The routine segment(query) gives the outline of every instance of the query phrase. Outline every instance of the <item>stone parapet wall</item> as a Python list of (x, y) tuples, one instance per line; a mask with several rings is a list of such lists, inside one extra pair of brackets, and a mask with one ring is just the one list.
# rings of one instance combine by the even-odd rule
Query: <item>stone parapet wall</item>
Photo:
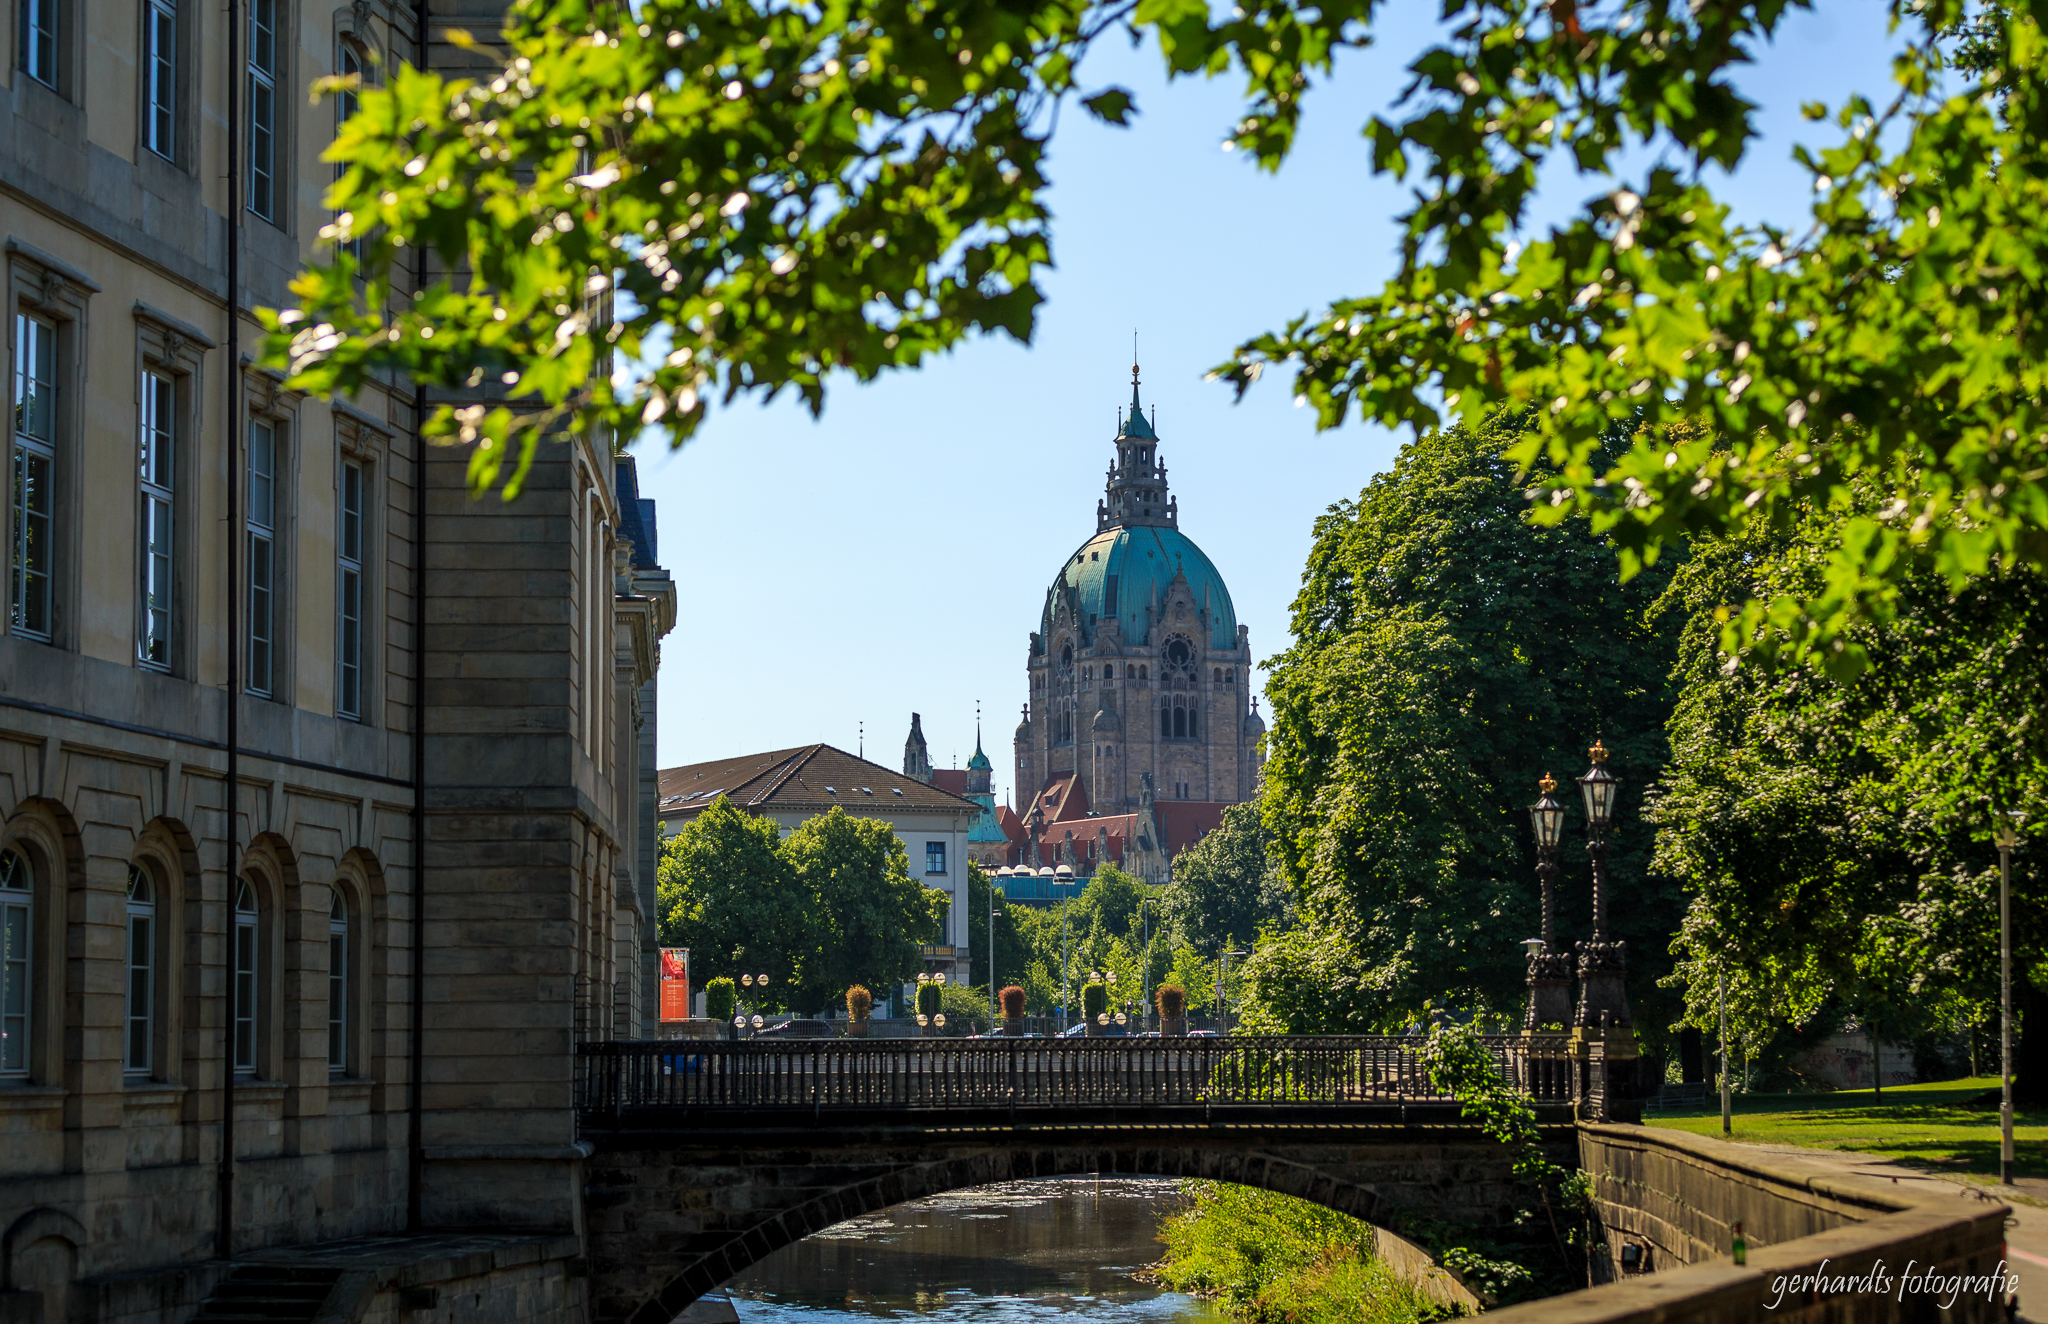
[[(1940, 1318), (1953, 1324), (2005, 1319), (2002, 1294), (1989, 1286), (2004, 1270), (2004, 1205), (1964, 1191), (1933, 1197), (1868, 1178), (1849, 1177), (1818, 1164), (1724, 1142), (1636, 1126), (1587, 1124), (1580, 1127), (1580, 1168), (1589, 1175), (1609, 1265), (1620, 1266), (1627, 1244), (1643, 1247), (1641, 1268), (1601, 1286), (1488, 1314), (1504, 1324), (1649, 1324), (1717, 1324), (1764, 1319), (1802, 1321), (1898, 1321)], [(1927, 1293), (1904, 1280), (1910, 1271), (1977, 1280), (1973, 1291)], [(1728, 1254), (1732, 1225), (1739, 1220), (1750, 1249), (1745, 1266), (1734, 1265)]]

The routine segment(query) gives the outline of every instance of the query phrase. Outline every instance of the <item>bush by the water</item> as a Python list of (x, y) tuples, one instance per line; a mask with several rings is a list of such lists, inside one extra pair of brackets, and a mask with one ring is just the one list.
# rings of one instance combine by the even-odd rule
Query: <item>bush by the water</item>
[(1185, 1188), (1192, 1206), (1165, 1222), (1161, 1235), (1168, 1253), (1159, 1271), (1162, 1281), (1176, 1290), (1220, 1299), (1234, 1317), (1252, 1324), (1413, 1324), (1445, 1318), (1448, 1314), (1374, 1257), (1374, 1230), (1369, 1224), (1292, 1197), (1228, 1184), (1190, 1181)]

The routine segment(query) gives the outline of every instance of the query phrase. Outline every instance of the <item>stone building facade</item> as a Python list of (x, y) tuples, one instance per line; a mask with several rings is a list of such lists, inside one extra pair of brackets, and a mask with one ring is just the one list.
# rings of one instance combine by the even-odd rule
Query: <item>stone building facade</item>
[[(1026, 666), (1030, 699), (1013, 741), (1019, 812), (1030, 834), (1033, 809), (1062, 781), (1078, 782), (1092, 814), (1127, 815), (1138, 812), (1148, 778), (1158, 800), (1226, 804), (1250, 799), (1257, 779), (1264, 726), (1252, 698), (1252, 660), (1247, 628), (1237, 622), (1230, 594), (1214, 564), (1178, 527), (1178, 502), (1170, 494), (1155, 427), (1142, 411), (1135, 366), (1130, 410), (1119, 426), (1095, 533), (1065, 562), (1046, 594), (1038, 630), (1031, 634)], [(1025, 788), (1039, 788), (1035, 800), (1024, 800)]]
[[(457, 1265), (473, 1293), (550, 1315), (574, 1306), (581, 1157), (570, 1106), (575, 1035), (635, 1033), (651, 1006), (654, 667), (675, 604), (628, 461), (588, 436), (549, 445), (517, 503), (468, 496), (463, 452), (419, 445), (420, 395), (399, 380), (334, 403), (298, 397), (247, 362), (258, 331), (248, 309), (288, 303), (287, 280), (317, 244), (337, 106), (306, 101), (312, 78), (446, 56), (442, 24), (476, 25), (480, 12), (366, 0), (233, 0), (225, 9), (178, 0), (98, 7), (76, 0), (14, 0), (0, 35), (0, 210), (9, 396), (4, 429), (6, 576), (0, 583), (0, 914), (5, 930), (0, 1073), (0, 1319), (186, 1319), (244, 1257), (344, 1241), (493, 1230), (461, 1256), (412, 1262)], [(241, 67), (227, 67), (229, 25), (242, 30)]]

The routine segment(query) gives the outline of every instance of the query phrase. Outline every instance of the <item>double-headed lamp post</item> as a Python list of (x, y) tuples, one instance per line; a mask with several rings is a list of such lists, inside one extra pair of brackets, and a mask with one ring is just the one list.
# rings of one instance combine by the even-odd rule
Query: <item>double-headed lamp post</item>
[[(758, 1033), (764, 1026), (764, 1017), (757, 1010), (750, 1018), (744, 1013), (736, 1014), (733, 1022), (735, 1039), (739, 1038), (739, 1032), (747, 1028), (751, 1023), (751, 1028)], [(765, 992), (770, 982), (769, 976), (764, 973), (757, 976), (742, 974), (740, 981), (742, 987), (750, 991), (757, 987)]]
[(1556, 858), (1565, 812), (1553, 795), (1558, 783), (1546, 772), (1539, 782), (1539, 798), (1529, 809), (1537, 849), (1541, 904), (1540, 938), (1523, 941), (1528, 951), (1529, 1000), (1524, 1029), (1526, 1033), (1536, 1033), (1551, 1025), (1563, 1026), (1572, 1016), (1569, 998), (1570, 958), (1557, 950), (1554, 911), (1554, 886), (1558, 869)]
[(2018, 827), (2024, 816), (2020, 811), (2006, 811), (1994, 825), (1994, 843), (1999, 851), (2000, 865), (1999, 921), (2000, 925), (2001, 1057), (2001, 1184), (2013, 1184), (2015, 1166), (2012, 1103), (2011, 1026), (2010, 855), (2018, 843)]
[(1575, 1027), (1597, 1029), (1606, 1026), (1625, 1028), (1632, 1026), (1625, 993), (1625, 944), (1608, 940), (1606, 925), (1606, 874), (1607, 840), (1618, 782), (1604, 766), (1609, 753), (1598, 739), (1590, 751), (1592, 766), (1579, 780), (1590, 831), (1587, 847), (1592, 866), (1593, 896), (1593, 931), (1591, 941), (1579, 944), (1580, 995), (1574, 1019)]

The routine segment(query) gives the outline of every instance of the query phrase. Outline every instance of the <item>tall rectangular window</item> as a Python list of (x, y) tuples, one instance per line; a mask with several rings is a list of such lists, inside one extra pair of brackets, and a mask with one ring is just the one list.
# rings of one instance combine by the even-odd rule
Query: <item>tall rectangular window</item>
[(274, 424), (256, 420), (250, 425), (247, 473), (247, 550), (248, 594), (247, 689), (251, 693), (268, 698), (274, 689), (274, 665), (276, 573), (275, 529), (277, 436)]
[(266, 220), (276, 221), (277, 113), (277, 0), (250, 0), (247, 74), (249, 209)]
[(27, 858), (15, 850), (0, 850), (0, 1077), (26, 1077), (30, 1070), (34, 888), (31, 869)]
[(14, 366), (14, 454), (10, 477), (9, 584), (10, 627), (18, 633), (48, 641), (52, 630), (52, 600), (55, 445), (58, 405), (56, 390), (56, 326), (24, 312), (16, 316)]
[(349, 991), (351, 980), (348, 906), (337, 889), (331, 907), (329, 937), (329, 1064), (331, 1073), (345, 1073), (348, 1067)]
[(232, 1067), (238, 1074), (251, 1075), (256, 1071), (259, 994), (259, 956), (258, 927), (260, 916), (254, 890), (246, 880), (238, 885), (235, 907), (233, 933), (233, 1004)]
[(127, 912), (128, 936), (128, 969), (124, 1069), (129, 1075), (148, 1076), (153, 1066), (155, 967), (155, 930), (156, 904), (153, 885), (145, 871), (131, 864)]
[(58, 9), (59, 0), (19, 0), (20, 26), (18, 43), (20, 66), (25, 73), (53, 89), (59, 85), (58, 62), (60, 33)]
[(927, 856), (926, 875), (947, 873), (946, 858), (946, 843), (942, 841), (927, 841)]
[(361, 713), (363, 499), (364, 473), (362, 465), (344, 460), (341, 470), (340, 506), (338, 538), (337, 711), (341, 716), (359, 720)]
[[(354, 47), (344, 42), (340, 48), (339, 73), (345, 76), (354, 76), (361, 80), (364, 75), (363, 62)], [(357, 91), (345, 90), (336, 98), (337, 116), (337, 129), (355, 115), (360, 105)], [(349, 255), (360, 262), (362, 254), (360, 236), (356, 235), (337, 244), (338, 251)], [(337, 162), (334, 175), (338, 182), (345, 171), (345, 166)]]
[(144, 18), (145, 146), (158, 155), (175, 161), (177, 154), (177, 0), (145, 0)]
[(138, 660), (149, 668), (169, 669), (172, 664), (172, 631), (174, 620), (173, 544), (175, 525), (175, 422), (176, 382), (171, 377), (152, 371), (143, 372), (139, 446), (141, 502), (138, 544), (140, 548)]

